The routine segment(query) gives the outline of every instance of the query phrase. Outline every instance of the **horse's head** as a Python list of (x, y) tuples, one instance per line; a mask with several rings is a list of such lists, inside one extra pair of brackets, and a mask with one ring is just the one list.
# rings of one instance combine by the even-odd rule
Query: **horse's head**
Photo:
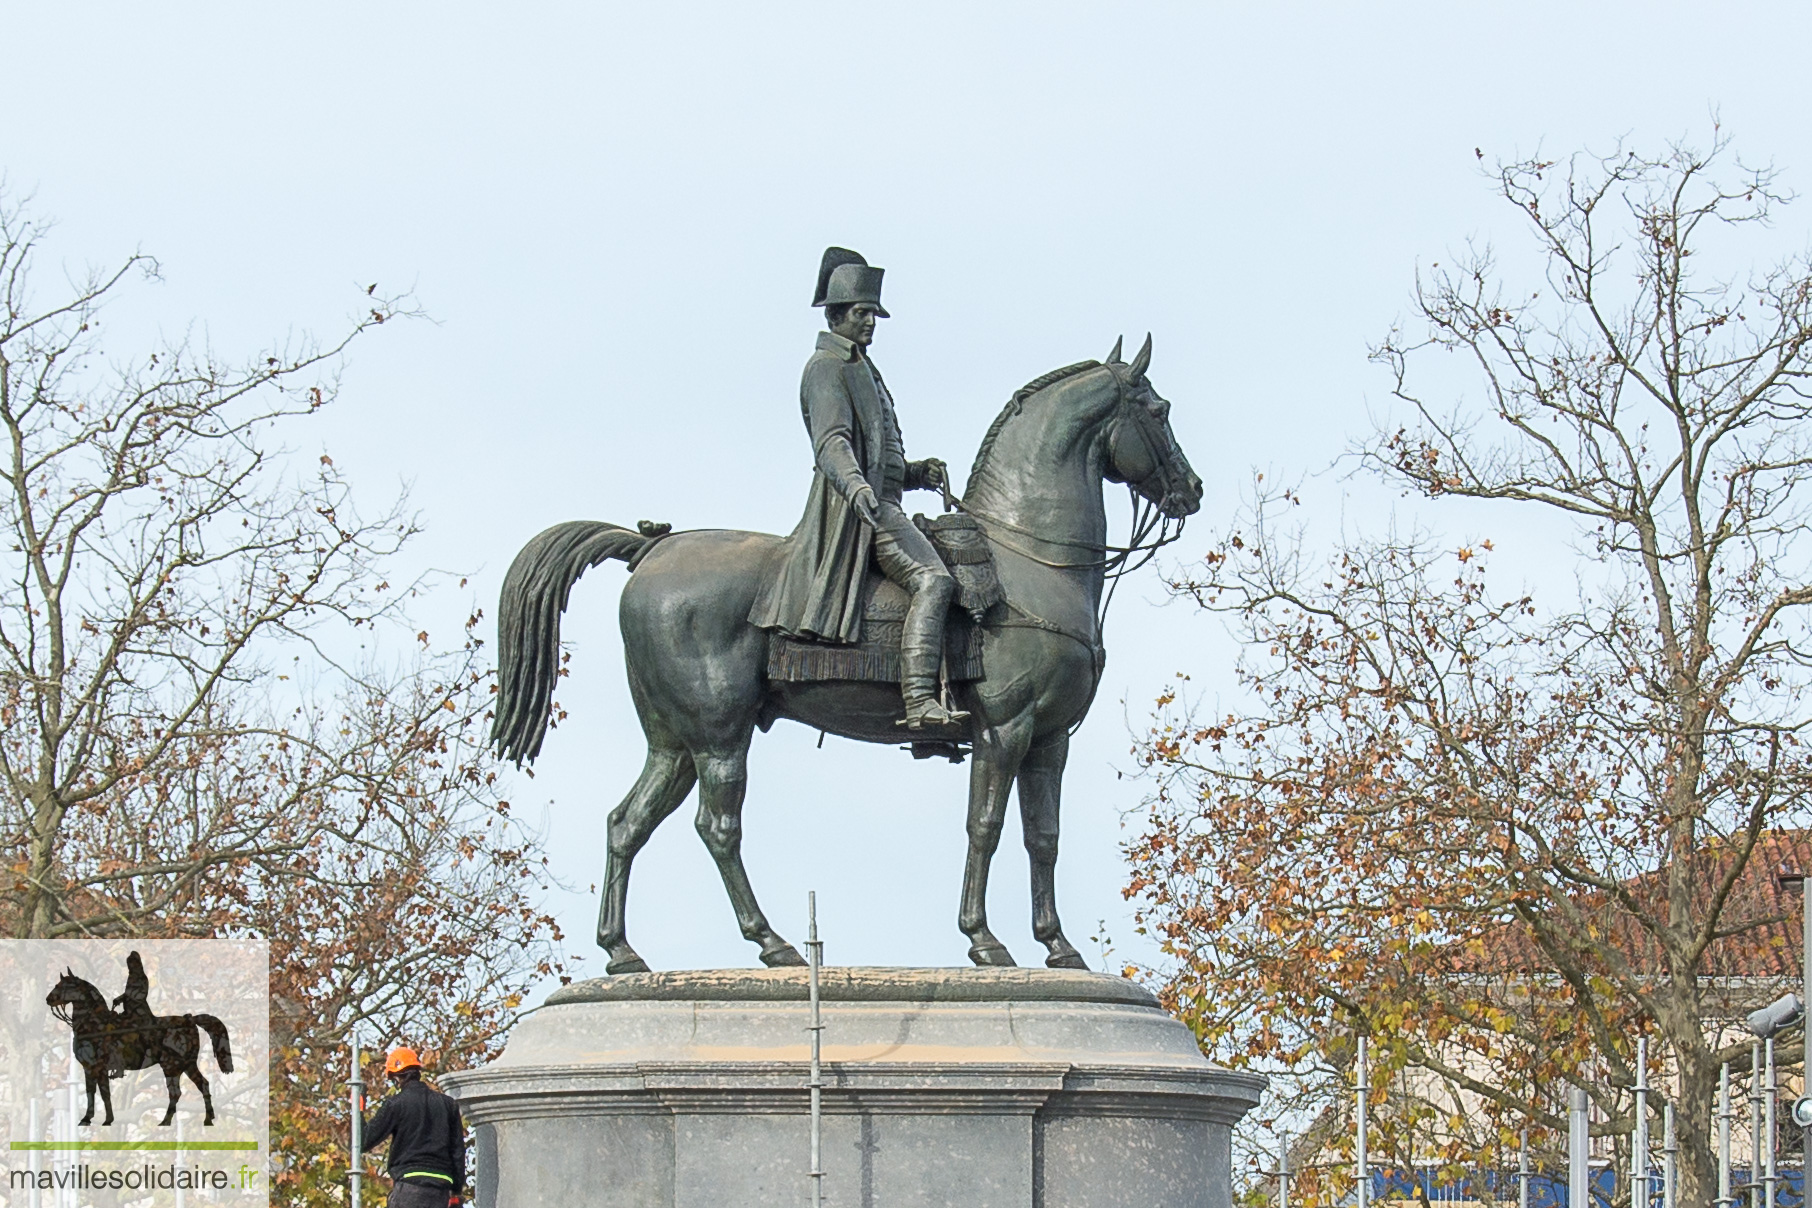
[(105, 997), (92, 985), (76, 975), (67, 966), (65, 971), (46, 997), (46, 1002), (54, 1015), (63, 1022), (70, 1023), (77, 1008), (87, 1006), (106, 1009)]
[(1121, 341), (1117, 341), (1105, 364), (1119, 385), (1119, 405), (1107, 427), (1108, 477), (1113, 481), (1126, 483), (1170, 518), (1179, 519), (1195, 514), (1202, 502), (1203, 484), (1179, 446), (1170, 421), (1170, 403), (1158, 394), (1147, 377), (1152, 350), (1150, 334), (1130, 365), (1121, 359)]

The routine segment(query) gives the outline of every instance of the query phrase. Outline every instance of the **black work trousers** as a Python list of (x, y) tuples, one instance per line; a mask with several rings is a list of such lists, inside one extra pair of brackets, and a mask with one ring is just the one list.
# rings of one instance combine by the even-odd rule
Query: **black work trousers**
[(448, 1208), (451, 1192), (446, 1188), (425, 1186), (397, 1180), (393, 1185), (387, 1201), (387, 1208)]

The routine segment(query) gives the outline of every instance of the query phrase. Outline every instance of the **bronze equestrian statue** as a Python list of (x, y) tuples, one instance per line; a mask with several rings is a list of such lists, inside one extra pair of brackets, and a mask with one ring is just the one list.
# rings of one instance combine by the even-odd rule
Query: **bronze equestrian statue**
[[(533, 761), (545, 736), (560, 660), (559, 623), (574, 584), (587, 568), (615, 558), (632, 571), (618, 608), (629, 684), (649, 748), (642, 774), (611, 817), (597, 937), (613, 974), (647, 970), (625, 935), (630, 866), (655, 829), (699, 786), (697, 828), (719, 869), (742, 931), (770, 967), (804, 963), (761, 913), (739, 854), (747, 753), (753, 734), (784, 718), (858, 741), (899, 744), (904, 725), (915, 754), (971, 755), (967, 859), (958, 919), (977, 965), (1015, 963), (986, 923), (987, 875), (1015, 784), (1031, 866), (1033, 930), (1053, 967), (1086, 967), (1061, 930), (1054, 894), (1061, 778), (1071, 735), (1091, 706), (1102, 670), (1101, 622), (1106, 582), (1200, 507), (1203, 484), (1176, 443), (1167, 403), (1148, 381), (1151, 339), (1128, 364), (1116, 346), (1105, 362), (1085, 361), (1044, 374), (1015, 393), (983, 438), (957, 514), (904, 527), (899, 492), (913, 486), (949, 488), (940, 462), (906, 463), (890, 396), (864, 350), (880, 308), (880, 273), (851, 253), (831, 248), (820, 271), (817, 302), (838, 307), (807, 366), (801, 396), (817, 467), (805, 517), (789, 537), (730, 530), (672, 531), (644, 520), (635, 531), (599, 521), (568, 521), (540, 533), (521, 550), (507, 573), (499, 609), (499, 691), (492, 739), (505, 758)], [(1134, 536), (1125, 548), (1108, 545), (1102, 483), (1126, 483), (1136, 499)]]

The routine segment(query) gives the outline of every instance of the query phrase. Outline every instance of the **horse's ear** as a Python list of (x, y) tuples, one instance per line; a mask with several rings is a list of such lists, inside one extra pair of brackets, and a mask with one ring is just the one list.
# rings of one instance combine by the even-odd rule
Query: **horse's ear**
[(1117, 337), (1116, 342), (1104, 363), (1109, 364), (1115, 364), (1122, 363), (1122, 354), (1123, 336)]
[(1140, 350), (1136, 355), (1129, 369), (1130, 376), (1134, 381), (1145, 375), (1150, 363), (1152, 352), (1152, 338), (1149, 332)]

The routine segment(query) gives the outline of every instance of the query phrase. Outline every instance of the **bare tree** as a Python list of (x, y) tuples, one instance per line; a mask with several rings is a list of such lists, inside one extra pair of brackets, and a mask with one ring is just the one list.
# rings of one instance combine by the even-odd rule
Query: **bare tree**
[(389, 582), (391, 560), (417, 530), (402, 501), (366, 516), (327, 455), (299, 462), (277, 443), (336, 397), (338, 357), (354, 339), (409, 312), (368, 289), (361, 314), (328, 342), (296, 341), (235, 363), (189, 341), (109, 361), (98, 343), (104, 306), (156, 263), (136, 254), (45, 299), (32, 278), (45, 228), (0, 196), (0, 655), (1, 925), (17, 937), (262, 935), (272, 942), (273, 1117), (283, 1193), (294, 1203), (340, 1202), (345, 1157), (332, 1144), (347, 1029), (363, 1020), (377, 1042), (406, 1036), (451, 1068), (487, 1057), (531, 984), (560, 971), (557, 929), (534, 904), (546, 876), (535, 833), (517, 824), (482, 744), (492, 683), (476, 638), (443, 649), (408, 621), (407, 602), (427, 584)]
[(1298, 1069), (1315, 1027), (1371, 1033), (1387, 1070), (1421, 1070), (1484, 1108), (1471, 1132), (1439, 1094), (1402, 1113), (1405, 1129), (1439, 1118), (1449, 1157), (1473, 1160), (1525, 1124), (1558, 1129), (1565, 1086), (1582, 1084), (1599, 1100), (1605, 1133), (1628, 1132), (1634, 1036), (1649, 1034), (1680, 1117), (1685, 1202), (1712, 1198), (1711, 1103), (1721, 1061), (1747, 1068), (1748, 1044), (1720, 1046), (1717, 1022), (1737, 1008), (1713, 978), (1782, 961), (1765, 928), (1783, 915), (1760, 860), (1793, 857), (1798, 848), (1769, 834), (1808, 825), (1807, 605), (1812, 605), (1811, 470), (1812, 263), (1802, 251), (1754, 272), (1725, 268), (1784, 200), (1772, 171), (1742, 168), (1719, 138), (1711, 148), (1505, 164), (1494, 181), (1539, 248), (1541, 276), (1517, 286), (1481, 248), (1417, 282), (1417, 331), (1397, 331), (1375, 352), (1416, 421), (1375, 435), (1357, 453), (1385, 479), (1426, 494), (1525, 504), (1576, 523), (1579, 599), (1555, 604), (1492, 588), (1482, 568), (1489, 542), (1451, 550), (1422, 535), (1346, 542), (1323, 570), (1277, 518), (1295, 502), (1287, 492), (1262, 497), (1247, 526), (1176, 587), (1237, 618), (1252, 651), (1244, 668), (1255, 704), (1211, 723), (1172, 710), (1144, 746), (1164, 781), (1150, 827), (1133, 854), (1147, 915), (1181, 959), (1171, 989), (1213, 1041)]
[[(364, 627), (381, 620), (402, 593), (377, 591), (378, 563), (414, 530), (398, 509), (362, 519), (328, 458), (303, 479), (292, 475), (267, 446), (280, 422), (316, 411), (334, 396), (328, 369), (350, 340), (398, 312), (381, 299), (337, 341), (276, 349), (234, 365), (182, 343), (115, 365), (104, 361), (97, 341), (102, 306), (133, 273), (155, 273), (155, 262), (138, 254), (40, 302), (31, 270), (43, 228), (10, 204), (0, 208), (0, 407), (6, 442), (0, 453), (0, 563), (7, 587), (0, 599), (0, 766), (15, 857), (8, 927), (20, 937), (130, 931), (183, 917), (182, 928), (208, 933), (217, 920), (185, 914), (203, 881), (227, 865), (283, 858), (309, 841), (313, 794), (343, 778), (370, 778), (356, 751), (288, 724), (271, 656), (285, 639), (306, 649), (327, 617)], [(286, 767), (275, 797), (270, 767)], [(280, 757), (305, 748), (307, 760)]]

